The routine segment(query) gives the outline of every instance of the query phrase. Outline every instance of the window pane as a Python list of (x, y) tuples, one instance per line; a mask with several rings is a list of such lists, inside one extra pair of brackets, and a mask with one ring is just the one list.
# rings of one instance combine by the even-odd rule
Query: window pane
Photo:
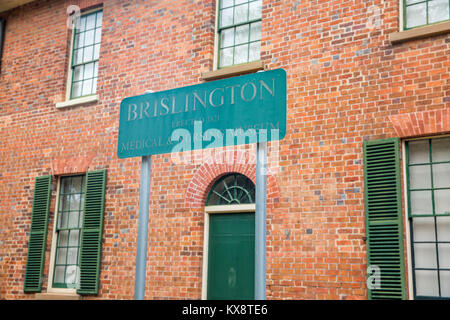
[(437, 271), (420, 270), (416, 270), (415, 272), (416, 276), (416, 289), (417, 295), (422, 296), (438, 296)]
[(423, 165), (418, 166), (410, 166), (409, 168), (410, 184), (410, 188), (413, 189), (424, 189), (431, 188), (431, 167), (428, 165)]
[(71, 212), (69, 216), (69, 222), (68, 227), (71, 228), (77, 228), (78, 226), (79, 217), (79, 213), (77, 212)]
[(221, 10), (220, 22), (220, 26), (222, 27), (232, 25), (233, 23), (233, 7), (227, 9)]
[(100, 12), (97, 12), (96, 17), (97, 17), (96, 22), (96, 26), (99, 27), (102, 25), (102, 18), (103, 14), (102, 11), (98, 11)]
[(233, 64), (233, 48), (229, 48), (225, 49), (221, 49), (220, 52), (220, 66), (222, 67), (229, 66)]
[(69, 210), (69, 197), (65, 195), (61, 195), (60, 197), (60, 201), (58, 209), (59, 211), (68, 210)]
[(83, 62), (88, 62), (93, 60), (93, 46), (88, 46), (90, 47), (85, 47), (84, 50)]
[[(94, 77), (94, 63), (90, 63), (85, 65), (84, 79), (88, 79)], [(75, 192), (81, 193), (81, 177), (78, 178), (76, 182), (78, 184), (76, 185), (77, 191), (72, 191)]]
[(57, 266), (55, 269), (54, 282), (59, 283), (64, 283), (64, 279), (65, 267), (61, 266)]
[(100, 49), (100, 45), (98, 44), (94, 46), (94, 55), (93, 59), (96, 60), (100, 59), (99, 58)]
[(445, 216), (441, 217), (436, 217), (437, 223), (437, 237), (438, 241), (450, 241), (450, 216)]
[(420, 140), (416, 141), (412, 141), (408, 143), (409, 149), (409, 163), (411, 164), (424, 163), (428, 163), (430, 162), (429, 155), (429, 144), (428, 140)]
[(440, 272), (441, 290), (441, 296), (444, 297), (450, 298), (450, 271), (442, 271)]
[(84, 39), (85, 33), (80, 33), (75, 35), (75, 39), (74, 48), (77, 49), (84, 46)]
[(79, 242), (79, 235), (80, 231), (78, 230), (72, 230), (71, 232), (70, 230), (69, 245), (70, 246), (78, 246)]
[(94, 44), (94, 40), (95, 30), (90, 30), (85, 33), (85, 41), (84, 45), (87, 46), (93, 45)]
[(432, 140), (432, 152), (433, 162), (435, 162), (450, 161), (450, 138), (446, 138), (442, 139), (436, 139)]
[(408, 5), (424, 1), (425, 0), (406, 0), (406, 4)]
[(78, 26), (77, 25), (78, 29), (77, 32), (83, 32), (85, 30), (86, 22), (86, 17), (81, 17), (80, 20), (80, 22)]
[(68, 234), (69, 231), (60, 231), (59, 233), (58, 242), (58, 246), (67, 246)]
[(435, 233), (435, 225), (434, 218), (425, 218), (420, 217), (416, 218), (413, 218), (413, 235), (414, 241), (434, 241), (436, 240)]
[(78, 49), (80, 50), (75, 50), (74, 52), (73, 59), (73, 63), (74, 65), (82, 63), (83, 57), (83, 49)]
[(251, 20), (260, 19), (262, 16), (261, 12), (262, 12), (261, 0), (253, 2), (252, 1), (249, 5), (249, 20)]
[(233, 46), (234, 44), (234, 28), (231, 28), (221, 31), (221, 48)]
[(435, 213), (438, 214), (450, 213), (450, 189), (444, 190), (446, 189), (442, 190), (436, 190), (434, 191), (435, 209)]
[(411, 214), (432, 214), (432, 202), (431, 191), (412, 191), (410, 192), (411, 198)]
[(91, 14), (86, 17), (86, 30), (92, 29), (95, 28), (96, 20), (96, 14)]
[[(74, 177), (72, 178), (71, 189), (70, 193), (80, 193), (82, 192), (81, 185), (83, 176), (78, 176), (78, 177)], [(89, 66), (90, 65), (86, 65), (86, 68), (85, 73), (88, 72), (87, 70)], [(87, 76), (83, 77), (86, 78), (86, 77)]]
[(434, 188), (439, 188), (450, 187), (450, 163), (445, 163), (447, 164), (441, 164), (433, 165), (433, 180)]
[(428, 19), (429, 19), (428, 23), (433, 23), (441, 21), (444, 21), (449, 19), (449, 1), (447, 0), (431, 0), (433, 1), (429, 1), (428, 6)]
[(72, 91), (72, 96), (73, 98), (81, 96), (81, 90), (82, 82), (75, 82), (74, 84), (73, 82)]
[(228, 7), (233, 6), (233, 0), (221, 0), (221, 8), (225, 8)]
[(251, 23), (251, 32), (250, 41), (260, 40), (261, 38), (261, 22)]
[(441, 244), (438, 245), (439, 251), (439, 268), (446, 269), (450, 269), (450, 244), (439, 243)]
[(70, 178), (63, 178), (61, 181), (62, 186), (61, 188), (61, 192), (64, 193), (69, 193), (70, 191)]
[(82, 79), (83, 73), (83, 66), (78, 66), (74, 68), (73, 79), (73, 81), (80, 81)]
[(246, 3), (249, 1), (247, 0), (235, 0), (235, 5), (242, 4), (242, 3)]
[(97, 78), (94, 78), (93, 81), (92, 93), (96, 93), (97, 83)]
[(235, 48), (234, 64), (238, 64), (247, 62), (248, 60), (248, 44), (243, 45), (237, 46)]
[(249, 51), (250, 56), (249, 57), (249, 61), (253, 61), (261, 59), (260, 58), (260, 41), (256, 42), (254, 42), (250, 44), (250, 53)]
[(406, 26), (407, 28), (411, 28), (417, 26), (424, 25), (427, 23), (426, 20), (426, 3), (421, 3), (419, 4), (413, 5), (406, 8)]
[(66, 270), (66, 276), (65, 283), (70, 284), (72, 284), (76, 283), (77, 277), (77, 266), (68, 266)]
[(100, 43), (101, 41), (101, 28), (97, 28), (95, 31), (95, 43)]
[(79, 194), (75, 194), (71, 196), (70, 201), (70, 210), (74, 211), (75, 210), (79, 210), (80, 208), (80, 196)]
[(59, 248), (57, 251), (57, 256), (56, 263), (59, 264), (64, 264), (66, 263), (66, 259), (67, 249), (65, 248)]
[(244, 5), (237, 6), (235, 7), (234, 18), (234, 24), (237, 24), (242, 23), (248, 21), (248, 4), (242, 4)]
[(249, 42), (249, 24), (237, 27), (236, 28), (236, 32), (235, 43), (236, 45)]
[(70, 248), (69, 247), (68, 252), (67, 264), (77, 264), (78, 252), (78, 248)]
[(60, 212), (59, 223), (59, 228), (67, 228), (68, 214), (67, 212)]
[(436, 245), (433, 243), (417, 243), (415, 244), (414, 245), (414, 250), (415, 268), (435, 268), (437, 267), (436, 260), (437, 262), (436, 251)]
[(92, 79), (88, 79), (90, 80), (85, 80), (83, 83), (83, 88), (82, 93), (83, 97), (84, 95), (88, 95), (92, 93)]

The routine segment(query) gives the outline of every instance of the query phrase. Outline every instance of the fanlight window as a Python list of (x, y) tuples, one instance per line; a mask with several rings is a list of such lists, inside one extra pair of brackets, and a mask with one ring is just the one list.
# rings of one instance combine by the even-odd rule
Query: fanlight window
[(215, 183), (210, 192), (207, 199), (206, 204), (207, 206), (218, 205), (230, 205), (247, 204), (251, 204), (255, 203), (255, 185), (250, 179), (243, 175), (235, 173), (224, 176)]

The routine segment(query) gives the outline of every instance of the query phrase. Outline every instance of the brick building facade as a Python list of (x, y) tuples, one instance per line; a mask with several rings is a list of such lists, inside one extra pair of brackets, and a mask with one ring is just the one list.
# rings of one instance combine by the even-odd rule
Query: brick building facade
[[(401, 292), (404, 299), (425, 296), (450, 297), (448, 234), (450, 229), (445, 215), (450, 209), (445, 193), (447, 184), (439, 185), (437, 178), (419, 190), (431, 189), (435, 230), (443, 230), (434, 242), (436, 249), (423, 248), (435, 263), (419, 262), (420, 243), (412, 246), (414, 188), (411, 175), (416, 146), (407, 139), (427, 138), (416, 143), (428, 143), (431, 155), (443, 154), (440, 164), (444, 166), (450, 145), (444, 139), (439, 150), (433, 138), (450, 132), (450, 17), (420, 22), (422, 10), (400, 0), (262, 1), (259, 57), (237, 66), (217, 68), (220, 63), (217, 15), (222, 14), (215, 0), (152, 1), (134, 0), (46, 0), (1, 7), (0, 17), (5, 21), (0, 80), (0, 299), (33, 299), (49, 293), (65, 293), (64, 289), (52, 290), (56, 243), (55, 220), (59, 210), (57, 200), (62, 197), (62, 178), (106, 170), (98, 294), (81, 296), (88, 299), (133, 299), (134, 291), (141, 159), (118, 159), (117, 152), (120, 101), (127, 97), (143, 94), (146, 90), (161, 91), (262, 70), (285, 69), (287, 76), (287, 135), (280, 143), (278, 170), (267, 178), (267, 299), (365, 299), (372, 297), (366, 285), (368, 247), (366, 194), (363, 142), (396, 138), (398, 142), (399, 204), (403, 254), (397, 252), (403, 263)], [(202, 162), (175, 164), (169, 154), (152, 156), (150, 208), (145, 299), (200, 299), (205, 296), (204, 261), (205, 205), (209, 192), (217, 180), (229, 173), (239, 173), (255, 181), (255, 167), (251, 164)], [(101, 31), (100, 50), (93, 79), (83, 78), (82, 84), (97, 82), (87, 99), (73, 99), (73, 31), (68, 25), (68, 8), (77, 5), (83, 14), (102, 11), (93, 26)], [(24, 293), (24, 287), (36, 177), (51, 176), (48, 226), (40, 292)], [(426, 1), (427, 16), (433, 17), (433, 1)], [(434, 281), (437, 274), (437, 286), (423, 287), (423, 281)], [(439, 9), (442, 14), (449, 8), (443, 1)], [(450, 171), (445, 166), (441, 174), (446, 178)]]

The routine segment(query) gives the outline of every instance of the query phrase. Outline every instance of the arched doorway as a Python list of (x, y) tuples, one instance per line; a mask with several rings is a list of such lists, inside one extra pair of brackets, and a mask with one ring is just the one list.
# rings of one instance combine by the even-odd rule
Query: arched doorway
[(255, 221), (255, 185), (248, 177), (237, 173), (231, 173), (220, 178), (213, 186), (208, 195), (205, 208), (205, 224), (203, 276), (202, 298), (217, 300), (226, 299), (231, 300), (235, 299), (239, 300), (254, 299), (254, 291)]

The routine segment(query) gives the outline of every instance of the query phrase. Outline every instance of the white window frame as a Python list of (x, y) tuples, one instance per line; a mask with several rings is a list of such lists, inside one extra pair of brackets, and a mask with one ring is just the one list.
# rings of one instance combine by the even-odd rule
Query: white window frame
[(64, 176), (59, 176), (57, 179), (57, 191), (56, 204), (54, 214), (52, 237), (51, 249), (50, 256), (49, 271), (47, 285), (47, 293), (54, 293), (71, 294), (76, 295), (76, 288), (53, 288), (53, 278), (56, 259), (56, 251), (58, 235), (57, 232), (57, 226), (58, 214), (60, 199), (60, 191), (62, 178), (72, 176), (70, 175), (66, 175)]
[[(220, 1), (222, 0), (216, 0), (215, 24), (214, 50), (213, 67), (213, 71), (222, 70), (229, 68), (232, 68), (237, 66), (241, 66), (249, 64), (256, 63), (261, 61), (261, 55), (259, 59), (260, 60), (248, 61), (247, 62), (240, 64), (231, 64), (233, 65), (223, 67), (219, 69), (219, 27)], [(262, 11), (261, 13), (261, 32), (262, 30), (262, 20), (263, 22)], [(261, 0), (261, 5), (262, 3), (265, 0)], [(262, 38), (260, 39), (261, 43), (262, 43)], [(261, 48), (260, 50), (260, 55), (261, 53)]]
[[(98, 100), (97, 88), (96, 93), (88, 96), (80, 97), (71, 99), (71, 90), (73, 75), (72, 67), (73, 55), (73, 50), (75, 35), (75, 27), (76, 19), (74, 19), (71, 31), (69, 53), (69, 62), (67, 67), (68, 69), (66, 82), (65, 97), (65, 101), (56, 103), (56, 108), (61, 108), (90, 103), (99, 101)], [(91, 13), (99, 11), (103, 11), (103, 7), (99, 7), (88, 10), (82, 12), (80, 17)], [(102, 22), (102, 32), (103, 30), (103, 20)], [(100, 51), (101, 49), (101, 43), (100, 45)]]

